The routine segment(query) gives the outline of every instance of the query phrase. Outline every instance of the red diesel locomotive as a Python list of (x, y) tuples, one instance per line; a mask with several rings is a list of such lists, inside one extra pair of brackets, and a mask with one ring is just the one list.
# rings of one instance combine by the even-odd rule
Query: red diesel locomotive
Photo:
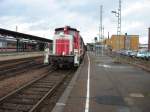
[(67, 27), (57, 28), (55, 29), (55, 33), (53, 39), (53, 52), (50, 56), (50, 62), (55, 65), (58, 65), (59, 67), (66, 66), (79, 66), (84, 56), (85, 50), (85, 48), (83, 40), (81, 36), (80, 37), (80, 33), (77, 29), (69, 27), (70, 26), (65, 26)]

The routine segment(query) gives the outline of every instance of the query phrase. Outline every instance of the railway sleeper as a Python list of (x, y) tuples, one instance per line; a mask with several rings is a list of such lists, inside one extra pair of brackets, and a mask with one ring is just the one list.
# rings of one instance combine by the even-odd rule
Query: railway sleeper
[[(60, 81), (60, 77), (59, 79), (57, 78), (58, 79), (54, 78), (56, 79), (53, 78), (49, 79), (51, 78), (45, 80), (42, 82), (48, 82), (48, 81), (53, 84), (55, 84), (55, 83)], [(58, 76), (57, 75), (57, 77), (58, 77)], [(50, 81), (51, 80), (53, 81)]]
[(28, 90), (23, 92), (20, 94), (32, 95), (41, 95), (45, 94), (45, 92), (41, 92), (31, 91), (29, 91)]
[[(61, 75), (56, 75), (58, 76), (49, 76), (43, 79), (43, 81), (46, 81), (47, 83), (47, 81), (51, 82), (59, 80), (59, 76)], [(50, 81), (50, 80), (51, 80), (52, 81)]]
[(42, 85), (49, 86), (49, 85), (53, 86), (53, 83), (49, 82), (50, 83), (46, 82), (47, 83), (43, 82), (37, 82), (36, 85)]
[[(2, 110), (3, 109), (11, 109), (18, 112), (18, 110), (21, 111), (27, 111), (32, 108), (33, 105), (26, 105), (18, 104), (8, 103), (4, 103), (3, 106)], [(10, 112), (11, 112), (11, 111), (10, 110)]]
[(38, 92), (46, 92), (50, 89), (48, 88), (31, 88), (28, 90), (32, 90)]
[(52, 85), (38, 85), (34, 84), (36, 85), (32, 85), (33, 88), (52, 88)]
[(43, 80), (45, 81), (42, 80), (37, 83), (48, 83), (53, 84), (55, 82), (53, 82), (48, 79), (49, 80)]
[(12, 98), (11, 101), (7, 102), (10, 103), (15, 104), (19, 104), (32, 105), (34, 104), (39, 100), (35, 99), (30, 99), (26, 98), (24, 99)]
[(21, 94), (17, 94), (17, 95), (13, 97), (14, 99), (14, 97), (20, 99), (39, 99), (43, 96), (39, 95), (31, 95)]
[(30, 96), (30, 94), (33, 95), (31, 94), (36, 95), (42, 95), (46, 93), (44, 92), (39, 92), (31, 90), (27, 90), (27, 91), (22, 92), (27, 95), (29, 94)]
[[(0, 109), (0, 112), (16, 112), (15, 110), (9, 109)], [(21, 111), (17, 110), (17, 112), (24, 112), (22, 111)]]

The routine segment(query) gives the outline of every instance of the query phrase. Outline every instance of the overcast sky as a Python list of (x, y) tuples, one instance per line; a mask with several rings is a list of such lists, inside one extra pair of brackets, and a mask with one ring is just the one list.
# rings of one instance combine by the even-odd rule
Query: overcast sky
[[(117, 18), (112, 14), (111, 13), (112, 10), (117, 10), (118, 6), (118, 0), (0, 0), (0, 26), (1, 28), (5, 28), (11, 30), (15, 30), (15, 26), (17, 25), (18, 27), (18, 31), (21, 32), (30, 34), (40, 36), (47, 38), (52, 39), (55, 27), (61, 27), (67, 25), (69, 25), (76, 28), (80, 30), (82, 36), (85, 42), (92, 42), (95, 36), (98, 36), (99, 14), (99, 9), (100, 5), (103, 5), (104, 9), (103, 10), (103, 22), (105, 29), (105, 37), (109, 31), (111, 36), (111, 34), (116, 34), (117, 20)], [(147, 43), (148, 33), (148, 27), (150, 27), (150, 0), (122, 0), (122, 33), (123, 35), (126, 31), (129, 35), (135, 34), (140, 36), (140, 42), (143, 43)]]

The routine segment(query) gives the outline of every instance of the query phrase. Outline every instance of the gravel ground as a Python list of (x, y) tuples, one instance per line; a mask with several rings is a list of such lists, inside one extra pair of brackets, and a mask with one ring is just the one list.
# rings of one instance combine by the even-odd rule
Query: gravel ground
[(22, 74), (18, 75), (17, 76), (8, 78), (1, 81), (0, 82), (0, 98), (7, 94), (15, 89), (19, 88), (19, 87), (28, 82), (42, 75), (44, 75), (44, 72), (48, 71), (50, 69), (49, 65), (48, 67), (46, 67), (36, 70), (32, 70)]

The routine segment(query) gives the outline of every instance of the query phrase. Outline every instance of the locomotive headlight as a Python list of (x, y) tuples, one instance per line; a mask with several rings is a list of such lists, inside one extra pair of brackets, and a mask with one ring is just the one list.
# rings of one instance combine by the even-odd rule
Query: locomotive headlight
[(74, 54), (77, 55), (78, 54), (78, 50), (76, 49), (74, 49)]
[(76, 49), (74, 49), (74, 52), (77, 53), (79, 51)]

